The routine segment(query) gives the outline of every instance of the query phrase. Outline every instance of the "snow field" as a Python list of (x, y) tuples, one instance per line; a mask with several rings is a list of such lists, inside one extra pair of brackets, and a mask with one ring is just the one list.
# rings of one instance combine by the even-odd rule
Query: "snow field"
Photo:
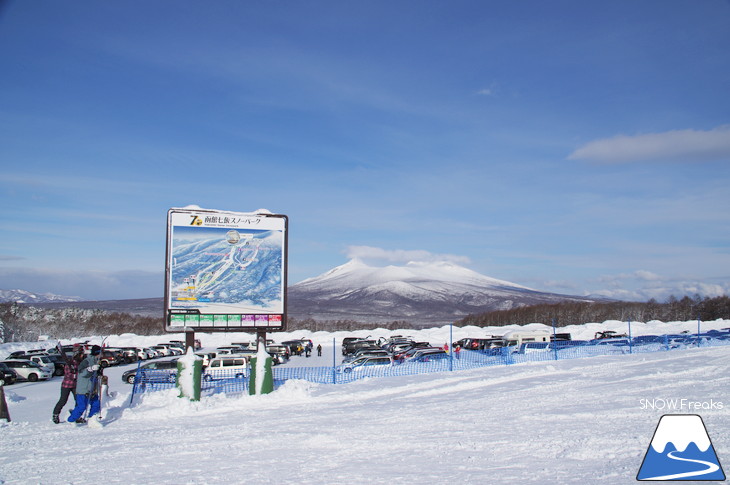
[[(660, 417), (668, 413), (701, 414), (722, 465), (730, 462), (730, 385), (730, 349), (722, 347), (544, 362), (480, 368), (473, 370), (365, 380), (339, 385), (323, 385), (291, 380), (270, 395), (214, 395), (195, 403), (178, 397), (177, 389), (135, 396), (135, 407), (128, 407), (130, 386), (121, 382), (122, 368), (107, 369), (112, 397), (107, 400), (108, 423), (102, 429), (50, 423), (50, 412), (59, 394), (60, 380), (34, 384), (18, 384), (5, 388), (12, 422), (0, 424), (0, 480), (7, 484), (84, 484), (97, 481), (103, 468), (106, 483), (208, 484), (229, 483), (378, 484), (404, 480), (443, 483), (633, 484)], [(722, 402), (723, 407), (699, 411), (646, 408), (641, 400), (677, 398), (695, 402)], [(331, 362), (331, 348), (327, 348), (321, 360)], [(320, 337), (323, 344), (332, 340), (332, 334)]]

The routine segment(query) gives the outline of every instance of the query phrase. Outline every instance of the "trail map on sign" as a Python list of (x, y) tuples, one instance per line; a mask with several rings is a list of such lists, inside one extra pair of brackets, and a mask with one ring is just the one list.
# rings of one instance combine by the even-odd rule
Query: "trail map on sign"
[(171, 309), (196, 308), (202, 313), (235, 313), (240, 314), (283, 313), (283, 252), (284, 236), (282, 230), (217, 227), (205, 227), (201, 225), (173, 226), (170, 261), (169, 301)]

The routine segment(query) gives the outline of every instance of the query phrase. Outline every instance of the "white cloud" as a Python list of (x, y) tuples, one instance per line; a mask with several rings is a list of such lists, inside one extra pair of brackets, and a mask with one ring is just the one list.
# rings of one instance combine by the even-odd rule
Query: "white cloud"
[(568, 156), (568, 160), (583, 160), (604, 163), (622, 163), (657, 160), (666, 161), (684, 161), (691, 162), (730, 159), (730, 125), (725, 125), (706, 131), (701, 131), (689, 129), (631, 136), (623, 135), (592, 141), (578, 148)]
[(447, 261), (458, 264), (466, 264), (470, 263), (469, 257), (447, 254), (435, 254), (425, 250), (390, 250), (368, 246), (348, 246), (345, 252), (348, 257), (352, 259), (375, 260), (404, 263), (413, 261), (422, 262)]
[(638, 301), (646, 301), (653, 298), (659, 301), (666, 301), (671, 295), (680, 298), (687, 296), (692, 297), (698, 295), (711, 298), (730, 294), (730, 282), (709, 283), (690, 279), (675, 279), (661, 276), (646, 270), (638, 270), (631, 273), (624, 273), (613, 275), (604, 275), (597, 280), (604, 286), (598, 290), (586, 292), (586, 294), (621, 300)]

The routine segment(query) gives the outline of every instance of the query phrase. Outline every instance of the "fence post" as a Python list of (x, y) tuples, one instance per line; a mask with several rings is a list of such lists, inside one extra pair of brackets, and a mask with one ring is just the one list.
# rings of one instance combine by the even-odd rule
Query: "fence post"
[(449, 344), (451, 350), (449, 354), (449, 371), (453, 371), (453, 357), (454, 353), (453, 336), (453, 323), (451, 323), (450, 326)]
[(628, 332), (629, 344), (630, 354), (632, 354), (633, 345), (632, 342), (631, 323), (631, 319), (629, 317), (628, 322)]
[(134, 398), (135, 392), (137, 389), (138, 383), (141, 379), (140, 366), (141, 368), (141, 360), (138, 360), (138, 364), (136, 374), (135, 372), (135, 377), (133, 382), (131, 395), (130, 400), (130, 406), (131, 406)]
[(557, 344), (556, 325), (556, 320), (554, 317), (552, 320), (553, 336), (553, 340), (552, 344), (554, 352), (554, 360), (558, 360)]
[(504, 365), (509, 365), (514, 363), (514, 361), (512, 357), (511, 347), (503, 347), (500, 349), (502, 356)]
[(700, 332), (701, 319), (700, 321), (700, 316), (698, 313), (697, 338), (698, 336), (698, 340), (697, 345), (699, 348), (701, 345), (701, 339), (700, 335), (701, 331)]
[(332, 372), (332, 380), (333, 384), (336, 384), (336, 341), (334, 337), (333, 338), (333, 351)]
[(8, 422), (12, 421), (11, 420), (8, 408), (5, 397), (4, 388), (4, 383), (0, 388), (0, 419), (4, 419)]

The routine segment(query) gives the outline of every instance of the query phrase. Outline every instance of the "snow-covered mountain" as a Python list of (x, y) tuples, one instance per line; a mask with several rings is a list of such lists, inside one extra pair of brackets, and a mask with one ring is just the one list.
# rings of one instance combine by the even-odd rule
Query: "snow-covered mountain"
[(0, 289), (0, 302), (36, 303), (63, 302), (73, 302), (82, 301), (82, 299), (78, 297), (63, 296), (50, 293), (46, 293), (38, 294), (19, 289), (5, 290)]
[(354, 259), (319, 276), (307, 279), (289, 287), (288, 298), (289, 313), (296, 318), (311, 317), (317, 319), (349, 319), (363, 321), (382, 321), (407, 320), (415, 324), (419, 323), (450, 322), (470, 314), (540, 303), (552, 303), (565, 300), (586, 301), (585, 298), (542, 292), (509, 282), (488, 277), (450, 262), (411, 262), (404, 266), (373, 267)]

